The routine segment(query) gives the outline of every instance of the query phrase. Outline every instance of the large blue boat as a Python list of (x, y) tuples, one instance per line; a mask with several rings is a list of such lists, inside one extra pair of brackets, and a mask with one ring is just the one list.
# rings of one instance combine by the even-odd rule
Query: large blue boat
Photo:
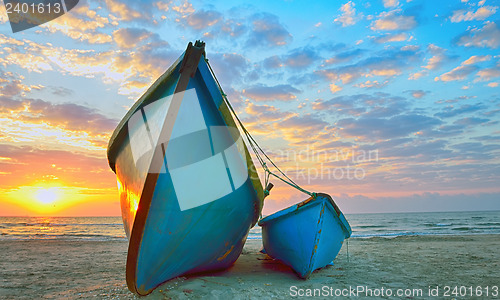
[(130, 291), (145, 296), (165, 281), (184, 274), (222, 269), (231, 266), (239, 256), (249, 231), (256, 224), (262, 209), (264, 193), (253, 163), (218, 84), (206, 60), (204, 43), (189, 44), (185, 52), (146, 92), (132, 107), (115, 130), (109, 142), (108, 151), (109, 164), (117, 177), (124, 226), (129, 240), (126, 270), (126, 281)]
[(304, 201), (260, 220), (259, 224), (262, 228), (262, 236), (265, 252), (271, 257), (279, 260), (290, 267), (302, 278), (308, 278), (314, 270), (324, 267), (332, 262), (339, 252), (345, 239), (349, 238), (352, 232), (350, 226), (344, 216), (331, 197), (326, 194), (318, 193)]

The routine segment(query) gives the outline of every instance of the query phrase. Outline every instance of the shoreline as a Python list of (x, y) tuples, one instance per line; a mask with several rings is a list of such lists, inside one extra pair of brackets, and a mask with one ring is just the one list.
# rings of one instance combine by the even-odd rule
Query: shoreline
[[(343, 246), (333, 265), (314, 272), (308, 280), (299, 279), (291, 269), (261, 253), (261, 240), (248, 240), (241, 256), (231, 268), (218, 272), (178, 277), (162, 284), (147, 299), (197, 299), (207, 297), (211, 299), (264, 299), (289, 297), (297, 293), (329, 288), (333, 290), (342, 290), (361, 286), (376, 290), (419, 289), (428, 294), (429, 287), (439, 287), (442, 294), (445, 286), (470, 286), (474, 288), (499, 285), (500, 271), (499, 235), (441, 235), (437, 236), (414, 236), (358, 238), (349, 239), (348, 245)], [(4, 257), (0, 263), (0, 299), (63, 298), (72, 299), (94, 297), (100, 298), (140, 299), (128, 291), (125, 282), (125, 266), (128, 242), (124, 241), (71, 241), (49, 240), (12, 241), (0, 240), (0, 250)], [(345, 298), (358, 298), (352, 295)]]
[[(108, 242), (117, 243), (128, 243), (128, 239), (125, 237), (110, 237), (102, 236), (102, 238), (89, 238), (58, 236), (51, 237), (21, 238), (10, 238), (11, 235), (5, 233), (1, 233), (0, 243), (5, 242), (35, 242), (39, 241), (67, 243), (90, 242), (100, 242), (104, 243)], [(500, 233), (470, 233), (464, 232), (462, 233), (415, 233), (401, 234), (395, 233), (379, 234), (375, 235), (371, 234), (364, 236), (365, 235), (358, 236), (354, 234), (347, 240), (355, 240), (360, 239), (360, 240), (380, 238), (386, 239), (420, 237), (424, 238), (427, 237), (457, 237), (480, 236), (500, 236)], [(256, 238), (247, 238), (246, 244), (250, 243), (254, 243), (254, 241), (262, 241), (261, 237)]]

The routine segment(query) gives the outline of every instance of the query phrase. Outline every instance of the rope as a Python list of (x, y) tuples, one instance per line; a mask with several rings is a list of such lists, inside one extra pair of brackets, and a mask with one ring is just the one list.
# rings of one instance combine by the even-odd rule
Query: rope
[[(316, 193), (309, 192), (301, 187), (290, 178), (275, 164), (258, 144), (244, 126), (240, 119), (238, 117), (235, 111), (229, 102), (226, 95), (223, 91), (221, 86), (210, 64), (208, 59), (205, 60), (208, 66), (213, 77), (214, 78), (221, 93), (224, 101), (237, 121), (245, 135), (252, 150), (255, 154), (261, 166), (265, 172), (265, 184), (266, 188), (267, 188), (270, 175), (272, 175), (285, 183), (310, 196), (316, 198)], [(271, 163), (274, 168), (276, 168), (283, 177), (270, 171), (264, 159), (261, 154)], [(264, 192), (267, 196), (270, 192), (266, 189)]]
[(346, 242), (347, 248), (347, 260), (349, 263), (349, 240), (348, 238)]

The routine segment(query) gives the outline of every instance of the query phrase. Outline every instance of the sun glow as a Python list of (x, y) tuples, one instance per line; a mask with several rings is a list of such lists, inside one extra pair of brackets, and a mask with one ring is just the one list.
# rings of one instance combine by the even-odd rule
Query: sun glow
[[(44, 182), (31, 185), (20, 186), (16, 188), (3, 192), (0, 188), (0, 201), (3, 194), (4, 200), (8, 205), (7, 210), (12, 209), (16, 211), (25, 211), (22, 213), (33, 216), (60, 216), (83, 215), (117, 215), (120, 211), (116, 198), (116, 188), (101, 189), (67, 186), (62, 182), (54, 182), (50, 183)], [(0, 208), (0, 216), (2, 214), (4, 207)], [(104, 213), (98, 210), (106, 208)]]

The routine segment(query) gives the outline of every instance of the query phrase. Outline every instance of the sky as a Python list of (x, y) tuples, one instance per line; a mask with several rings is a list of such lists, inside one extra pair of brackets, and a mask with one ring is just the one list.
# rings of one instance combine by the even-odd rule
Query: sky
[[(424, 1), (412, 0), (336, 1), (182, 1), (81, 0), (73, 10), (49, 23), (12, 34), (4, 6), (0, 5), (0, 216), (118, 216), (120, 212), (116, 177), (107, 164), (106, 147), (112, 131), (134, 102), (182, 53), (190, 41), (205, 40), (207, 56), (224, 90), (246, 127), (274, 161), (293, 179), (307, 190), (331, 194), (345, 213), (477, 210), (499, 210), (500, 203), (500, 1)], [(275, 186), (265, 203), (264, 214), (268, 214), (308, 198), (303, 194), (275, 180)]]

